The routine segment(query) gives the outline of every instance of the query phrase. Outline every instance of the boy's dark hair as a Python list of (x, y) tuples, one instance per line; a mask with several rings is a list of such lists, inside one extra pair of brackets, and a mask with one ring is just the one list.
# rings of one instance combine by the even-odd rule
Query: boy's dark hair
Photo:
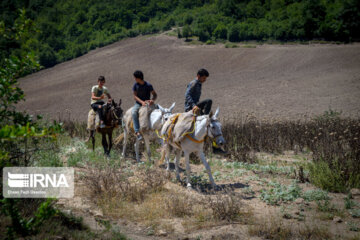
[(144, 80), (144, 77), (142, 71), (138, 70), (136, 70), (133, 74), (135, 78), (140, 78), (138, 79)]
[(105, 77), (103, 76), (99, 76), (98, 79), (98, 81), (105, 81)]
[(200, 69), (197, 74), (198, 75), (201, 77), (204, 76), (209, 77), (209, 72), (205, 69)]

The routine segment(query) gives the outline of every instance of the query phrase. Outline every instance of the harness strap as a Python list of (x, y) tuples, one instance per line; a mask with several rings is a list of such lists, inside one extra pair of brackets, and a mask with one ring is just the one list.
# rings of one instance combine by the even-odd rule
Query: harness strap
[(195, 126), (196, 121), (196, 117), (194, 115), (193, 120), (193, 124), (192, 131), (184, 133), (182, 136), (182, 137), (187, 135), (190, 134), (194, 133), (195, 132), (195, 128), (196, 124)]
[(205, 138), (201, 140), (197, 140), (193, 138), (189, 135), (185, 135), (187, 138), (196, 143), (203, 143), (205, 140)]
[(171, 134), (172, 130), (178, 119), (180, 115), (180, 113), (177, 114), (173, 117), (172, 122), (169, 128), (167, 140), (166, 138), (167, 143), (168, 142), (171, 136)]
[(156, 134), (157, 134), (158, 138), (160, 138), (164, 140), (165, 140), (165, 137), (160, 135), (158, 131), (159, 130), (155, 130)]

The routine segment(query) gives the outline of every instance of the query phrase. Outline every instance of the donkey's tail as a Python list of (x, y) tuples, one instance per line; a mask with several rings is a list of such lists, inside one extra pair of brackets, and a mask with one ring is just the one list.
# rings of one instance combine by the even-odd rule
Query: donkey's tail
[(117, 145), (123, 141), (124, 137), (124, 133), (122, 133), (114, 140), (114, 144)]

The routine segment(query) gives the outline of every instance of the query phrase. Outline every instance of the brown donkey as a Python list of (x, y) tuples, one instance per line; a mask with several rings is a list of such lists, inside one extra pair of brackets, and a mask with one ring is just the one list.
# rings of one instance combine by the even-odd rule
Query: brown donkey
[[(121, 103), (121, 99), (120, 99), (118, 104), (116, 104), (114, 100), (105, 104), (103, 108), (102, 109), (104, 116), (104, 123), (106, 127), (104, 128), (97, 127), (96, 130), (100, 133), (102, 134), (102, 144), (104, 149), (104, 153), (108, 158), (110, 155), (110, 151), (112, 147), (112, 137), (113, 129), (118, 126), (122, 124), (123, 111), (121, 107), (120, 108)], [(90, 135), (88, 140), (92, 139), (92, 145), (94, 151), (95, 145), (95, 131), (94, 129), (90, 129)], [(106, 136), (108, 137), (108, 141), (107, 142)]]

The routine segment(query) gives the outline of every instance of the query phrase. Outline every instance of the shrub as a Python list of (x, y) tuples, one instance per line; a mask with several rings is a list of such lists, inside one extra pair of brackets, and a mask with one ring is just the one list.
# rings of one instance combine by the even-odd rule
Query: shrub
[(57, 59), (55, 53), (53, 49), (47, 45), (43, 46), (39, 54), (39, 56), (40, 64), (44, 66), (45, 67), (50, 67), (54, 66), (57, 63)]
[(187, 25), (191, 25), (193, 21), (193, 16), (191, 14), (187, 14), (184, 18), (184, 23)]
[(169, 18), (165, 23), (165, 24), (162, 28), (163, 31), (166, 31), (171, 29), (171, 27), (175, 25), (175, 21), (174, 18), (170, 17), (172, 18)]
[(236, 44), (226, 43), (225, 46), (225, 48), (237, 48), (240, 47)]
[(303, 193), (302, 196), (306, 201), (312, 201), (329, 200), (330, 198), (327, 192), (319, 189), (315, 189), (317, 190), (309, 190)]
[(225, 220), (230, 222), (238, 219), (242, 213), (241, 209), (242, 207), (242, 203), (238, 197), (234, 194), (234, 193), (231, 192), (224, 194), (215, 194), (215, 196), (209, 196), (207, 201), (208, 203), (208, 208), (212, 210), (212, 214), (215, 220)]
[(346, 191), (346, 181), (345, 183), (340, 169), (338, 166), (334, 168), (330, 168), (329, 164), (327, 162), (323, 161), (313, 163), (309, 164), (310, 175), (310, 180), (314, 185), (319, 187), (328, 191), (337, 192), (342, 192)]
[(227, 29), (225, 25), (220, 23), (221, 24), (218, 24), (213, 33), (213, 36), (217, 39), (227, 39)]
[(236, 24), (230, 27), (229, 33), (228, 40), (232, 42), (239, 42), (240, 40), (240, 26)]
[(209, 40), (210, 38), (210, 34), (206, 31), (208, 30), (203, 29), (199, 29), (197, 30), (197, 34), (198, 36), (200, 41), (205, 42)]
[(160, 173), (161, 170), (149, 168), (139, 169), (139, 174), (133, 178), (131, 172), (127, 172), (120, 168), (117, 168), (113, 166), (106, 166), (101, 169), (97, 168), (88, 168), (88, 174), (84, 176), (84, 180), (87, 182), (93, 197), (98, 199), (105, 198), (105, 199), (118, 198), (133, 202), (142, 202), (145, 198), (147, 194), (160, 191), (162, 190), (165, 183), (166, 183), (166, 179), (163, 174)]
[(301, 188), (295, 183), (292, 184), (288, 186), (284, 186), (278, 183), (271, 183), (272, 187), (268, 190), (262, 190), (262, 192), (260, 198), (262, 200), (269, 204), (274, 205), (278, 204), (281, 202), (286, 202), (293, 201), (300, 197), (301, 195)]
[(190, 37), (192, 36), (192, 30), (190, 26), (189, 25), (185, 25), (182, 30), (182, 34), (181, 36), (186, 38), (186, 40)]
[(173, 216), (178, 217), (182, 217), (189, 216), (193, 215), (193, 211), (192, 206), (196, 203), (195, 199), (190, 198), (187, 195), (179, 193), (172, 193), (169, 197), (165, 199), (165, 205), (168, 212)]
[(207, 40), (205, 44), (208, 45), (213, 45), (216, 43), (212, 40)]

